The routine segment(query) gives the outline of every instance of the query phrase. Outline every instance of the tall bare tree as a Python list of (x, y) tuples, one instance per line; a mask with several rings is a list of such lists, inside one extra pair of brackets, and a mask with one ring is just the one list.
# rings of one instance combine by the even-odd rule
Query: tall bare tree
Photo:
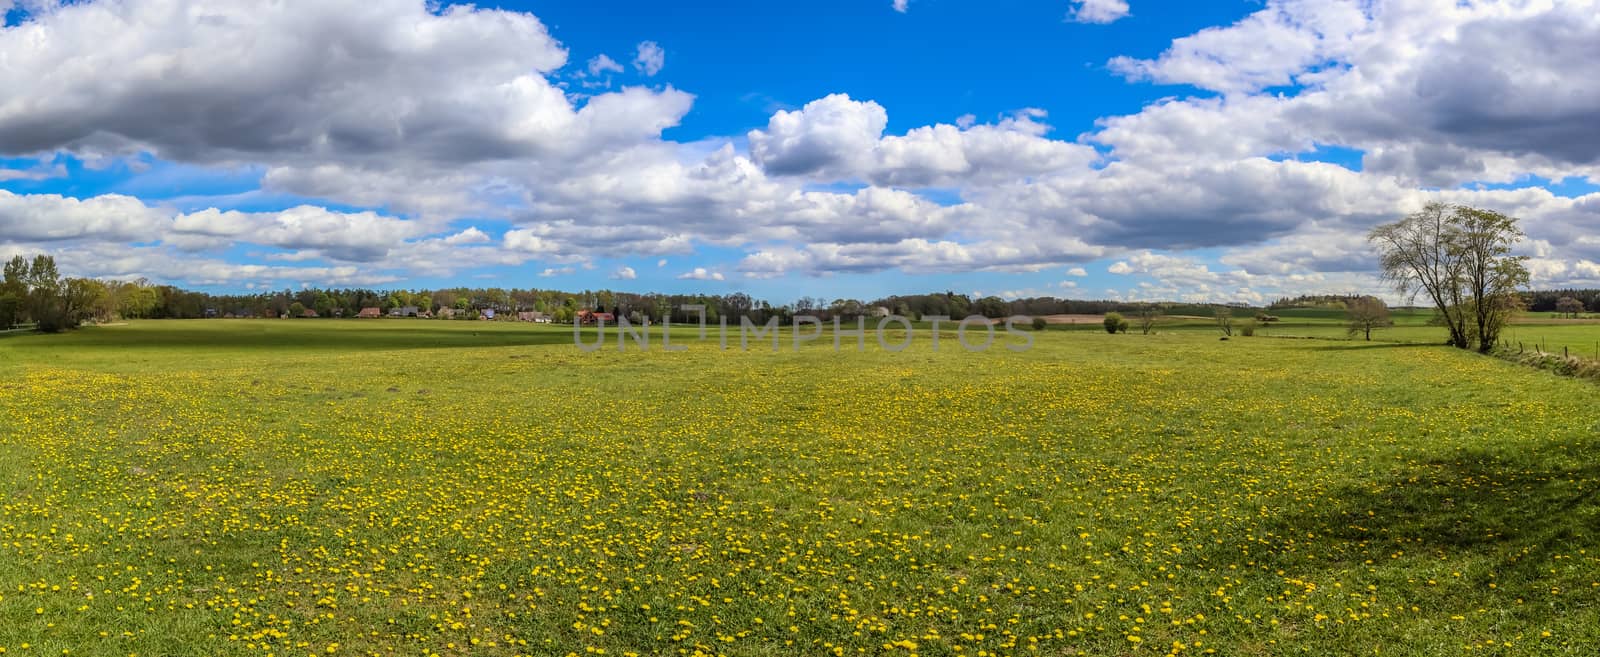
[(1393, 223), (1376, 227), (1368, 237), (1379, 248), (1382, 273), (1401, 293), (1414, 297), (1421, 293), (1429, 298), (1448, 329), (1450, 344), (1466, 350), (1476, 341), (1480, 351), (1492, 350), (1501, 330), (1521, 304), (1516, 289), (1526, 285), (1529, 277), (1522, 257), (1509, 254), (1523, 235), (1516, 219), (1497, 212), (1431, 202), (1421, 210)]
[(1476, 338), (1480, 352), (1489, 352), (1498, 341), (1500, 333), (1511, 318), (1522, 306), (1517, 290), (1528, 285), (1530, 276), (1525, 266), (1526, 257), (1511, 255), (1512, 250), (1525, 235), (1517, 224), (1517, 219), (1495, 211), (1457, 206), (1455, 212), (1457, 249), (1464, 263), (1472, 321), (1472, 337)]
[(1214, 309), (1214, 320), (1217, 327), (1225, 337), (1231, 337), (1233, 333), (1233, 312), (1232, 308), (1224, 306), (1220, 306)]
[(1459, 348), (1469, 348), (1464, 309), (1463, 262), (1454, 253), (1451, 218), (1454, 212), (1451, 206), (1435, 202), (1397, 222), (1378, 226), (1369, 235), (1369, 239), (1380, 249), (1380, 264), (1384, 277), (1401, 293), (1409, 296), (1426, 295), (1438, 311), (1449, 332), (1449, 343)]
[(1147, 335), (1151, 333), (1152, 329), (1159, 317), (1163, 314), (1162, 309), (1158, 304), (1147, 304), (1140, 307), (1137, 312), (1137, 316), (1138, 324), (1143, 334)]

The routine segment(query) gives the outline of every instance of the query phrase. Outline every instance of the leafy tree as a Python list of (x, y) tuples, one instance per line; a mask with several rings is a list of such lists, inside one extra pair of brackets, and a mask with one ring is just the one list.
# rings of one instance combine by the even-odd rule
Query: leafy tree
[(1042, 317), (1034, 317), (1031, 322), (1033, 330), (1040, 331), (1047, 329), (1048, 322)]
[(976, 303), (975, 310), (984, 317), (992, 319), (1004, 317), (1010, 314), (1008, 305), (1003, 299), (993, 296), (980, 298)]
[(292, 318), (299, 318), (303, 316), (306, 310), (306, 306), (299, 301), (294, 301), (288, 308), (288, 315)]
[(1470, 348), (1465, 316), (1464, 263), (1456, 254), (1452, 207), (1441, 203), (1429, 203), (1421, 210), (1397, 222), (1378, 226), (1369, 233), (1369, 240), (1378, 246), (1383, 275), (1399, 292), (1413, 297), (1419, 294), (1425, 294), (1435, 306), (1440, 322), (1449, 330), (1449, 344), (1463, 349)]
[(12, 328), (20, 321), (23, 305), (22, 298), (0, 290), (0, 330), (8, 330)]
[(66, 328), (66, 319), (60, 313), (60, 287), (61, 283), (56, 265), (52, 257), (40, 254), (34, 258), (24, 279), (27, 289), (27, 311), (32, 320), (38, 324), (41, 331), (56, 332)]
[(1389, 327), (1393, 325), (1389, 309), (1383, 301), (1374, 297), (1362, 297), (1346, 302), (1347, 316), (1347, 334), (1350, 338), (1361, 334), (1367, 342), (1371, 340), (1371, 332), (1376, 329)]
[(15, 257), (4, 266), (3, 278), (0, 282), (0, 330), (9, 329), (24, 320), (28, 294), (26, 281), (29, 271), (29, 265), (21, 255)]
[(103, 282), (87, 278), (71, 278), (63, 280), (60, 289), (60, 314), (65, 323), (64, 328), (74, 328), (89, 318), (110, 319), (110, 310), (107, 304), (109, 297), (107, 286)]
[(1561, 297), (1556, 303), (1556, 312), (1574, 319), (1578, 318), (1581, 314), (1585, 312), (1585, 306), (1582, 301), (1573, 297)]

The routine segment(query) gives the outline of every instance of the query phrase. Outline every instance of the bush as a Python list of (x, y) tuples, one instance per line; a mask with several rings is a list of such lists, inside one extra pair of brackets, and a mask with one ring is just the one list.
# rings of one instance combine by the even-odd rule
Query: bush
[(1256, 321), (1248, 321), (1241, 324), (1240, 329), (1241, 334), (1246, 337), (1253, 337), (1256, 329)]
[(1047, 321), (1042, 317), (1036, 317), (1032, 319), (1032, 328), (1036, 331), (1043, 331), (1047, 326)]
[(1108, 333), (1113, 334), (1120, 332), (1126, 332), (1130, 326), (1130, 322), (1123, 317), (1120, 313), (1114, 312), (1110, 312), (1105, 315), (1103, 322), (1103, 326)]

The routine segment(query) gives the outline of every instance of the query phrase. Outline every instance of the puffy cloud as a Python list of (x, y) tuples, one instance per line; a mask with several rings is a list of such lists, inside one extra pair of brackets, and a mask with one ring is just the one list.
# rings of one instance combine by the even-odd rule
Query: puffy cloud
[(51, 242), (80, 239), (91, 239), (103, 241), (145, 241), (160, 231), (165, 218), (161, 212), (148, 207), (136, 198), (119, 195), (108, 195), (82, 200), (52, 194), (20, 195), (0, 189), (0, 239), (13, 242)]
[(61, 245), (23, 244), (14, 253), (48, 253), (55, 256), (65, 275), (125, 280), (142, 278), (158, 281), (180, 281), (187, 285), (220, 286), (272, 289), (308, 283), (341, 286), (369, 286), (390, 284), (404, 279), (401, 272), (354, 265), (320, 266), (286, 266), (228, 262), (214, 257), (197, 257), (163, 245), (137, 246), (108, 242), (84, 242)]
[(621, 72), (625, 69), (621, 65), (607, 55), (602, 53), (593, 58), (588, 61), (586, 68), (588, 72), (591, 76), (595, 76), (610, 72)]
[(433, 11), (421, 0), (336, 0), (263, 4), (246, 0), (211, 0), (202, 4), (169, 0), (125, 0), (67, 4), (0, 31), (0, 85), (10, 92), (0, 103), (0, 152), (27, 153), (64, 149), (86, 154), (150, 151), (164, 158), (191, 161), (262, 161), (303, 165), (401, 159), (448, 163), (588, 152), (618, 140), (649, 138), (687, 112), (687, 95), (670, 89), (599, 95), (578, 108), (544, 76), (565, 64), (567, 54), (533, 15), (457, 5)]
[(67, 173), (66, 167), (59, 163), (52, 164), (45, 162), (41, 162), (36, 165), (26, 168), (16, 168), (0, 167), (0, 183), (16, 180), (37, 181), (65, 177)]
[(720, 281), (724, 280), (724, 274), (699, 267), (678, 276), (679, 279), (692, 280), (709, 280)]
[(369, 212), (340, 213), (313, 206), (299, 206), (278, 212), (252, 213), (211, 209), (177, 216), (172, 223), (173, 238), (194, 237), (223, 238), (288, 249), (311, 249), (328, 259), (353, 261), (374, 261), (387, 255), (404, 240), (419, 236), (426, 231), (421, 224)]
[(847, 95), (835, 94), (807, 103), (801, 110), (776, 112), (765, 129), (748, 133), (752, 154), (764, 171), (776, 175), (799, 175), (828, 180), (864, 179), (875, 184), (919, 187), (971, 184), (1014, 179), (1076, 168), (1085, 169), (1099, 157), (1091, 147), (1042, 137), (1050, 128), (1037, 120), (1046, 115), (1038, 109), (1023, 110), (992, 125), (958, 125), (940, 124), (916, 128), (901, 136), (881, 136), (887, 123), (887, 110), (874, 101), (854, 101)]
[(653, 76), (661, 71), (665, 63), (665, 54), (663, 49), (656, 43), (652, 41), (645, 41), (638, 44), (633, 62), (634, 68), (647, 76)]
[(610, 277), (614, 280), (635, 280), (637, 277), (637, 273), (632, 267), (622, 266), (615, 270)]
[(1127, 0), (1071, 0), (1072, 8), (1068, 15), (1070, 20), (1083, 23), (1106, 24), (1114, 22), (1129, 15), (1130, 9)]
[(489, 243), (491, 239), (488, 235), (475, 227), (469, 227), (469, 228), (448, 237), (443, 240), (445, 243), (453, 246), (457, 245)]
[[(1529, 173), (1548, 176), (1595, 175), (1600, 169), (1600, 136), (1580, 127), (1600, 122), (1600, 82), (1585, 74), (1600, 58), (1600, 2), (1587, 0), (1559, 3), (1484, 2), (1460, 3), (1449, 0), (1389, 0), (1385, 2), (1271, 0), (1266, 8), (1230, 26), (1210, 29), (1179, 39), (1156, 60), (1112, 59), (1110, 66), (1132, 78), (1172, 84), (1190, 84), (1230, 94), (1226, 101), (1197, 99), (1164, 103), (1132, 117), (1113, 119), (1097, 139), (1121, 151), (1148, 152), (1165, 145), (1173, 157), (1185, 152), (1204, 154), (1298, 152), (1317, 144), (1342, 145), (1365, 153), (1364, 169), (1434, 186), (1451, 186), (1475, 180), (1510, 181)], [(1268, 87), (1291, 87), (1288, 93), (1254, 94)]]
[(772, 116), (765, 131), (751, 131), (748, 136), (752, 154), (766, 172), (781, 175), (800, 175), (836, 171), (848, 172), (864, 168), (865, 164), (859, 160), (872, 150), (887, 124), (887, 111), (874, 101), (856, 101), (844, 94), (833, 94), (808, 103), (799, 111), (780, 110)]
[(1231, 26), (1205, 29), (1193, 35), (1177, 39), (1157, 60), (1138, 60), (1126, 57), (1113, 58), (1109, 65), (1115, 71), (1135, 80), (1150, 80), (1166, 84), (1188, 84), (1224, 92), (1252, 91), (1266, 87), (1289, 85), (1313, 66), (1349, 53), (1352, 38), (1368, 26), (1364, 3), (1354, 0), (1269, 0), (1265, 9), (1250, 15)]
[(858, 243), (815, 243), (800, 247), (778, 247), (758, 250), (746, 256), (739, 264), (739, 270), (750, 278), (768, 278), (791, 273), (815, 275), (839, 272), (868, 273), (896, 269), (914, 273), (984, 271), (1037, 271), (1053, 264), (1088, 260), (1106, 254), (1105, 250), (1072, 238), (1043, 237), (1033, 242), (1019, 245), (995, 241), (968, 244), (948, 240), (906, 239), (891, 243), (864, 244)]

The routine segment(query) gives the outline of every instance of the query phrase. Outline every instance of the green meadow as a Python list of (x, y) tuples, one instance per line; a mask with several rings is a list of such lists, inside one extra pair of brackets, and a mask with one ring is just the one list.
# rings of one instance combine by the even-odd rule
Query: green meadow
[[(1556, 319), (1550, 312), (1521, 316), (1504, 330), (1501, 341), (1513, 351), (1519, 348), (1529, 351), (1536, 349), (1559, 354), (1566, 348), (1570, 355), (1600, 360), (1600, 319)], [(1277, 317), (1277, 321), (1255, 323), (1255, 335), (1271, 337), (1308, 337), (1341, 340), (1347, 339), (1345, 311), (1333, 309), (1296, 308), (1280, 310), (1263, 311)], [(1393, 327), (1374, 329), (1371, 341), (1416, 344), (1438, 344), (1444, 341), (1445, 329), (1429, 324), (1435, 312), (1426, 309), (1398, 308), (1392, 311)], [(1154, 330), (1161, 332), (1198, 332), (1221, 336), (1212, 317), (1177, 315), (1159, 319)], [(1076, 324), (1050, 326), (1051, 330), (1104, 331), (1097, 322), (1084, 321)], [(1241, 309), (1236, 312), (1235, 331), (1252, 320), (1258, 311)], [(1136, 323), (1129, 332), (1140, 332)]]
[[(1168, 319), (1153, 336), (1053, 327), (1019, 353), (1003, 331), (989, 351), (966, 352), (947, 330), (936, 352), (924, 326), (906, 350), (833, 348), (831, 335), (802, 347), (726, 349), (681, 327), (672, 336), (686, 351), (605, 348), (585, 353), (567, 328), (491, 322), (315, 320), (140, 321), (61, 334), (0, 336), (0, 652), (10, 655), (1535, 655), (1593, 655), (1600, 646), (1600, 387), (1445, 346), (1420, 313), (1364, 342), (1286, 336), (1343, 337), (1337, 317), (1280, 312), (1279, 324), (1223, 342), (1205, 319)], [(1597, 325), (1521, 323), (1507, 337), (1581, 346), (1600, 335)]]

